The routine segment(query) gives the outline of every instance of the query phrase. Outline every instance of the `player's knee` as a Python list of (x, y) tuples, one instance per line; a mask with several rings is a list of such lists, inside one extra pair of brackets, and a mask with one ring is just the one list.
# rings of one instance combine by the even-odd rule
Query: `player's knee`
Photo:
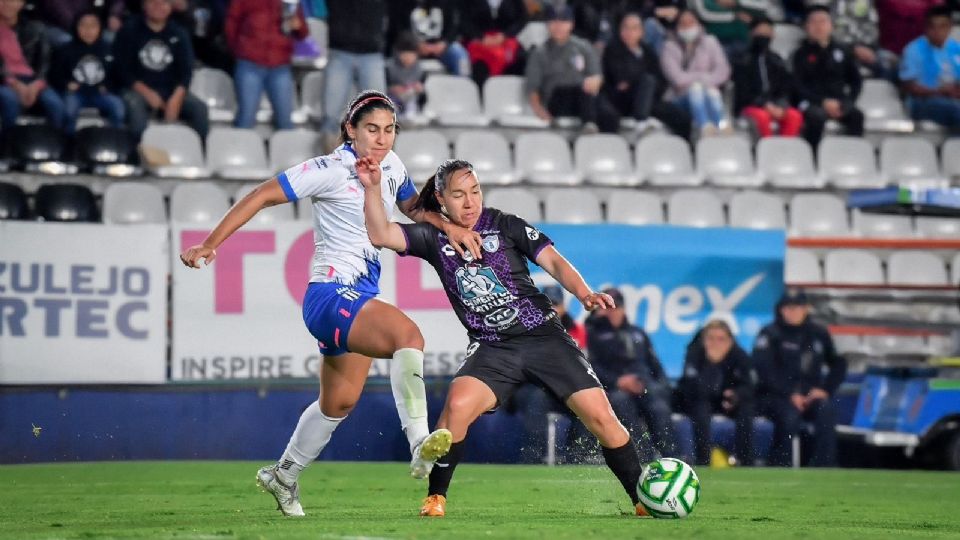
[(409, 348), (422, 351), (424, 349), (425, 341), (419, 327), (410, 321), (409, 324), (403, 326), (396, 337), (395, 350)]
[(332, 418), (343, 418), (350, 414), (355, 407), (357, 402), (357, 399), (350, 399), (342, 398), (340, 399), (333, 399), (327, 400), (321, 399), (320, 405), (321, 407), (321, 412), (326, 416)]

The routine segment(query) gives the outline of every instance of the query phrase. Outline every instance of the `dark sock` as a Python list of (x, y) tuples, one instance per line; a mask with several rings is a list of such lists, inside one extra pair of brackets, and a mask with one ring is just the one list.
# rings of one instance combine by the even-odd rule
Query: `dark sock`
[(621, 483), (635, 506), (639, 501), (637, 490), (637, 485), (642, 471), (642, 467), (637, 450), (631, 437), (625, 445), (612, 449), (600, 446), (607, 465)]
[(428, 495), (441, 495), (445, 497), (453, 476), (456, 467), (462, 458), (465, 448), (465, 441), (461, 441), (452, 444), (448, 453), (437, 461), (432, 470), (429, 476), (429, 488)]

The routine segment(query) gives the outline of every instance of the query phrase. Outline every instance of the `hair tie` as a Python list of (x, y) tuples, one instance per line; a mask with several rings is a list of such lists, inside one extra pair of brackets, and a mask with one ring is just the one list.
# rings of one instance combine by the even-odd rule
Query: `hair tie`
[(378, 95), (374, 95), (366, 98), (362, 100), (353, 106), (348, 117), (348, 123), (352, 123), (352, 121), (357, 111), (365, 105), (373, 101), (383, 101), (387, 103), (392, 105), (392, 102), (387, 98)]

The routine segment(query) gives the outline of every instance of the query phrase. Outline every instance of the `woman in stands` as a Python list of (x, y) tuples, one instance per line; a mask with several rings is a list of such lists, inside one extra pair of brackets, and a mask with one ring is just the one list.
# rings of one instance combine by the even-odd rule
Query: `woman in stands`
[(256, 481), (275, 497), (283, 515), (302, 515), (297, 479), (302, 470), (316, 458), (358, 400), (371, 365), (371, 358), (391, 358), (391, 383), (400, 419), (412, 451), (411, 474), (419, 479), (429, 474), (435, 460), (449, 451), (451, 433), (442, 429), (429, 434), (423, 374), (423, 338), (417, 326), (396, 307), (376, 299), (380, 274), (379, 250), (370, 243), (364, 224), (364, 199), (356, 168), (358, 160), (380, 171), (386, 179), (377, 194), (386, 214), (392, 214), (395, 203), (413, 221), (425, 221), (446, 231), (455, 250), (462, 251), (464, 246), (480, 257), (479, 235), (445, 221), (439, 213), (428, 211), (418, 204), (418, 194), (401, 161), (392, 150), (397, 132), (396, 110), (392, 101), (381, 92), (364, 91), (351, 101), (341, 123), (342, 144), (329, 155), (312, 158), (264, 182), (236, 203), (203, 242), (181, 253), (183, 264), (198, 269), (202, 258), (208, 266), (216, 257), (215, 249), (263, 208), (307, 197), (311, 198), (316, 242), (310, 282), (303, 303), (303, 317), (309, 331), (318, 342), (324, 361), (320, 369), (321, 397), (304, 411), (279, 463), (259, 469)]
[(519, 217), (484, 206), (479, 181), (470, 163), (453, 159), (444, 162), (427, 184), (415, 207), (422, 211), (442, 211), (452, 223), (478, 232), (482, 236), (483, 260), (477, 260), (469, 251), (460, 256), (449, 249), (447, 236), (430, 222), (404, 226), (389, 221), (380, 197), (383, 174), (373, 159), (361, 159), (356, 166), (365, 191), (367, 231), (373, 244), (427, 260), (439, 275), (451, 304), (470, 337), (465, 360), (452, 383), (438, 427), (450, 429), (454, 440), (449, 452), (431, 472), (428, 495), (419, 514), (423, 516), (444, 516), (446, 495), (454, 470), (462, 455), (467, 429), (480, 415), (498, 407), (524, 382), (539, 384), (568, 406), (600, 441), (606, 462), (637, 505), (637, 481), (642, 470), (639, 456), (630, 435), (614, 415), (604, 391), (577, 344), (568, 335), (548, 300), (532, 282), (527, 263), (528, 259), (541, 266), (590, 310), (614, 306), (611, 296), (591, 290), (574, 267), (553, 247), (550, 239)]

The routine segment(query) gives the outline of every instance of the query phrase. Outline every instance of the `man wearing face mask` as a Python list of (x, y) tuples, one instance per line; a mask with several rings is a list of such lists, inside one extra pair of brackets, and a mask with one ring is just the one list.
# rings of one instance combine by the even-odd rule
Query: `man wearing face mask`
[(734, 65), (735, 97), (735, 111), (753, 122), (760, 137), (766, 137), (774, 135), (772, 125), (775, 120), (779, 126), (779, 136), (798, 136), (803, 124), (803, 116), (801, 112), (790, 105), (789, 99), (792, 86), (791, 76), (783, 59), (769, 49), (773, 33), (773, 24), (768, 17), (757, 17), (751, 24), (751, 49), (742, 55)]
[(778, 303), (775, 321), (762, 329), (755, 342), (753, 353), (754, 366), (757, 372), (760, 412), (774, 423), (773, 443), (769, 461), (771, 465), (788, 466), (791, 461), (791, 439), (799, 434), (802, 420), (814, 423), (813, 450), (809, 460), (809, 465), (827, 467), (836, 465), (836, 407), (832, 398), (845, 377), (847, 368), (846, 360), (837, 353), (830, 335), (826, 328), (809, 320), (810, 307), (805, 292), (794, 289), (787, 291)]
[(686, 9), (686, 0), (656, 0), (642, 12), (644, 20), (644, 42), (655, 50), (658, 55), (661, 51), (669, 33), (674, 30), (677, 17), (682, 9)]

